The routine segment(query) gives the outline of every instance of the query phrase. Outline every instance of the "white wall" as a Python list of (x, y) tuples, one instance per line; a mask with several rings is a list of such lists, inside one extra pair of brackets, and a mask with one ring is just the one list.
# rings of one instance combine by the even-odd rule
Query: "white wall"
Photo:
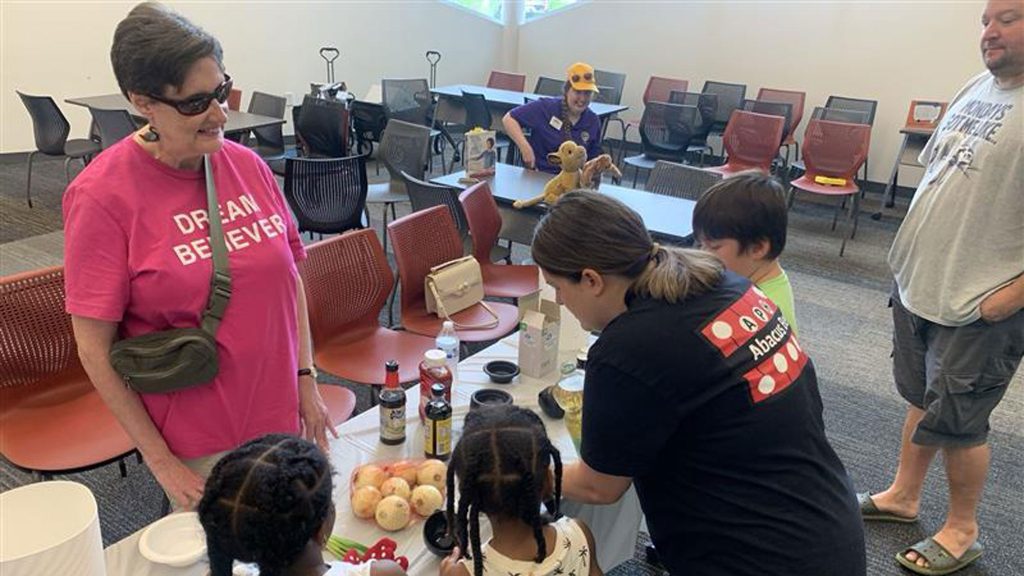
[[(983, 2), (820, 2), (816, 3), (772, 1), (752, 2), (629, 2), (597, 0), (519, 27), (519, 68), (529, 71), (531, 84), (537, 75), (562, 77), (566, 66), (576, 60), (584, 60), (601, 69), (624, 72), (628, 75), (623, 102), (633, 109), (626, 115), (639, 117), (642, 112), (642, 94), (650, 74), (689, 79), (691, 90), (699, 91), (706, 79), (747, 84), (748, 97), (754, 97), (760, 87), (807, 91), (805, 118), (831, 94), (879, 100), (869, 159), (871, 181), (887, 181), (901, 138), (897, 131), (903, 126), (910, 99), (949, 100), (968, 78), (983, 70), (979, 47)], [(807, 121), (797, 130), (800, 139)], [(618, 138), (617, 128), (608, 132)]]
[[(493, 63), (502, 60), (503, 31), (500, 25), (451, 6), (431, 1), (377, 1), (355, 2), (167, 2), (220, 39), (224, 48), (226, 68), (243, 92), (243, 110), (253, 89), (276, 94), (294, 93), (298, 103), (312, 81), (323, 82), (326, 78), (326, 65), (317, 52), (320, 46), (337, 45), (342, 55), (335, 63), (336, 80), (344, 80), (359, 97), (383, 77), (428, 77), (429, 67), (423, 54), (432, 48), (444, 54), (436, 75), (439, 85), (455, 83), (484, 83)], [(109, 61), (110, 44), (115, 26), (135, 2), (19, 2), (1, 0), (0, 15), (0, 153), (34, 150), (31, 121), (15, 91), (54, 96), (72, 125), (72, 137), (85, 137), (90, 121), (87, 109), (63, 103), (65, 98), (118, 92)]]

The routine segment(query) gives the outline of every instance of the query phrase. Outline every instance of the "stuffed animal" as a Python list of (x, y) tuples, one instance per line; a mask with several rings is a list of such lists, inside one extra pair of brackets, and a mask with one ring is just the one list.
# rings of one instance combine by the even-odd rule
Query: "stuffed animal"
[(600, 183), (602, 176), (605, 171), (610, 171), (613, 176), (618, 179), (622, 178), (622, 173), (613, 163), (610, 154), (602, 154), (597, 157), (586, 162), (582, 170), (580, 182), (580, 188), (597, 189)]
[(547, 158), (549, 163), (561, 166), (561, 172), (547, 183), (541, 195), (525, 200), (518, 200), (513, 203), (514, 208), (525, 208), (542, 202), (553, 204), (560, 196), (566, 192), (579, 188), (582, 169), (587, 160), (587, 153), (585, 148), (568, 139), (560, 145), (557, 152), (549, 153)]

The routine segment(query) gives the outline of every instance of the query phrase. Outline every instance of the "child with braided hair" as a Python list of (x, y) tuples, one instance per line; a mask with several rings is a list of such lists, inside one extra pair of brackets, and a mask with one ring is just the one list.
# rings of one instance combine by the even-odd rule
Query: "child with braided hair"
[[(530, 410), (510, 405), (479, 408), (467, 414), (461, 438), (453, 451), (447, 477), (447, 506), (448, 524), (458, 544), (451, 555), (442, 561), (441, 576), (531, 575), (598, 576), (602, 573), (597, 563), (593, 537), (588, 527), (581, 521), (565, 517), (552, 521), (540, 513), (542, 502), (553, 500), (548, 509), (557, 519), (561, 495), (562, 466), (559, 452), (551, 443), (540, 418)], [(485, 514), (492, 528), (492, 539), (481, 544), (479, 514)]]
[(404, 576), (404, 572), (395, 562), (378, 560), (358, 565), (339, 563), (325, 564), (322, 551), (334, 525), (335, 510), (332, 500), (332, 470), (326, 457), (316, 445), (298, 437), (284, 434), (269, 434), (243, 444), (217, 463), (206, 482), (204, 494), (198, 506), (199, 519), (206, 532), (212, 576), (231, 576), (233, 560), (258, 564), (261, 576)]

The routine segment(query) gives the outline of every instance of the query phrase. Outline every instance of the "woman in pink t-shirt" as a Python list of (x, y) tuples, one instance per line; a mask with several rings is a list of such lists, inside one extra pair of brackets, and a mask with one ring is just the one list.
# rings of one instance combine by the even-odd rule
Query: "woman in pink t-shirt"
[[(70, 185), (64, 198), (67, 303), (83, 365), (97, 390), (133, 440), (156, 478), (177, 508), (194, 508), (203, 490), (204, 477), (222, 454), (251, 439), (269, 433), (304, 433), (326, 449), (326, 431), (331, 427), (315, 381), (304, 290), (295, 264), (305, 256), (296, 227), (269, 169), (253, 151), (224, 139), (227, 99), (232, 82), (224, 72), (220, 42), (184, 18), (156, 3), (137, 5), (117, 27), (110, 57), (122, 92), (148, 124), (100, 154)], [(216, 335), (220, 371), (211, 383), (164, 394), (138, 394), (127, 388), (108, 360), (112, 341), (171, 328), (197, 327), (209, 293), (213, 267), (207, 227), (207, 200), (202, 164), (203, 155), (210, 156), (234, 291)]]

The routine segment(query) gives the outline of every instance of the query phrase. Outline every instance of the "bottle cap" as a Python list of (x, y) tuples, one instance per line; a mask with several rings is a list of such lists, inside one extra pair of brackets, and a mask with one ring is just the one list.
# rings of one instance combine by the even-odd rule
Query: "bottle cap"
[(449, 329), (453, 331), (454, 331), (454, 322), (450, 320), (444, 320), (442, 326), (443, 329)]
[(440, 398), (444, 396), (446, 390), (444, 385), (440, 383), (435, 382), (435, 383), (431, 385), (431, 395), (435, 398)]
[(387, 372), (398, 372), (399, 368), (397, 361), (392, 359), (386, 362), (385, 366)]
[(425, 351), (424, 358), (428, 366), (435, 367), (444, 366), (447, 360), (447, 356), (444, 351), (437, 349)]

